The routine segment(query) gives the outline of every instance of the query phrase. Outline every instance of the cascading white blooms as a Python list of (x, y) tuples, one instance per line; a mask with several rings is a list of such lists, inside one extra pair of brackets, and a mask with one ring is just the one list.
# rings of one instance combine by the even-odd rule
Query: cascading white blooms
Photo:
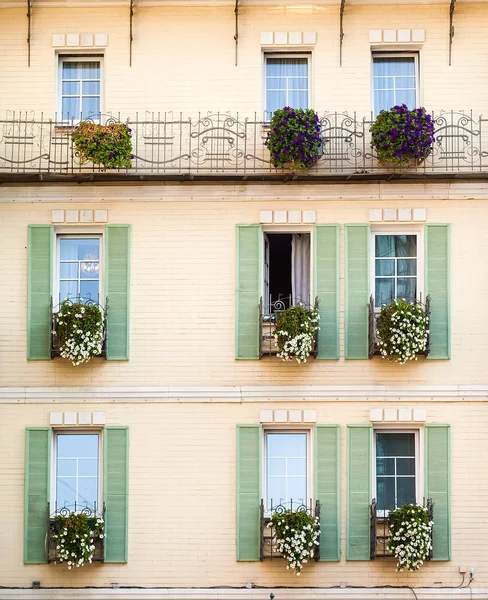
[(416, 571), (422, 566), (432, 548), (432, 533), (433, 521), (429, 520), (426, 509), (419, 505), (414, 505), (410, 504), (390, 512), (389, 519), (390, 532), (391, 536), (388, 542), (388, 548), (397, 560), (397, 564), (396, 571), (401, 572), (406, 569), (409, 571)]
[(317, 309), (306, 310), (301, 306), (288, 308), (283, 315), (288, 311), (293, 311), (300, 308), (299, 323), (295, 323), (291, 332), (285, 325), (281, 325), (281, 317), (279, 318), (274, 336), (275, 341), (279, 348), (278, 356), (284, 361), (288, 361), (295, 358), (299, 364), (306, 363), (314, 347), (315, 337), (315, 333), (320, 329), (318, 325), (320, 317)]
[(421, 304), (417, 303), (410, 303), (403, 299), (395, 299), (388, 305), (382, 307), (379, 324), (377, 332), (379, 349), (382, 357), (402, 365), (411, 360), (417, 360), (417, 354), (425, 352), (427, 345), (429, 331), (428, 326), (428, 318)]
[[(68, 569), (83, 567), (85, 563), (91, 564), (93, 560), (95, 549), (94, 541), (98, 538), (102, 539), (107, 536), (103, 533), (104, 523), (104, 519), (97, 518), (92, 530), (88, 525), (81, 529), (77, 529), (78, 533), (69, 530), (69, 522), (73, 520), (73, 513), (68, 518), (64, 520), (65, 525), (61, 525), (59, 532), (53, 535), (53, 539), (56, 540), (56, 552), (57, 558), (56, 562), (67, 564)], [(74, 519), (83, 517), (84, 515), (75, 515)], [(84, 523), (88, 523), (85, 517)]]
[[(288, 562), (286, 569), (294, 569), (295, 575), (300, 576), (303, 565), (313, 558), (315, 553), (315, 547), (319, 545), (320, 525), (318, 517), (314, 517), (305, 512), (298, 511), (294, 513), (291, 511), (286, 511), (282, 514), (274, 514), (272, 520), (267, 527), (275, 527), (275, 543), (278, 550)], [(300, 515), (296, 520), (293, 515)], [(293, 520), (295, 523), (293, 527)]]
[(103, 343), (103, 313), (96, 305), (86, 305), (64, 301), (56, 317), (56, 333), (63, 332), (60, 336), (60, 355), (70, 360), (74, 366), (87, 362), (93, 357), (101, 354)]

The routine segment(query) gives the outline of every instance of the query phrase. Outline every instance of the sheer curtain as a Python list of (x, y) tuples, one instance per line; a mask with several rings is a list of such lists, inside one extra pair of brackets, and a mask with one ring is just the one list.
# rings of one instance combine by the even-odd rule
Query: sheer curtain
[(286, 106), (290, 106), (293, 108), (308, 108), (308, 59), (304, 57), (302, 58), (288, 58), (267, 56), (266, 61), (266, 103), (267, 119), (271, 119), (273, 112)]
[(396, 105), (406, 104), (409, 109), (415, 108), (416, 104), (416, 81), (415, 60), (413, 56), (381, 57), (375, 56), (373, 60), (374, 104), (375, 115), (382, 110), (388, 110)]
[(310, 236), (307, 234), (292, 234), (292, 296), (295, 304), (299, 301), (310, 303)]

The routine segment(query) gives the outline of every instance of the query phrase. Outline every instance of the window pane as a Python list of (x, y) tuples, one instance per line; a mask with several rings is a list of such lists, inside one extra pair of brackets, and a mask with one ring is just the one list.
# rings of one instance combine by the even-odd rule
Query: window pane
[(295, 507), (300, 504), (306, 504), (307, 500), (306, 495), (306, 478), (289, 478), (287, 481), (287, 494), (285, 499), (287, 503), (292, 502)]
[(415, 458), (396, 458), (397, 466), (397, 475), (415, 475)]
[(308, 90), (308, 77), (290, 77), (288, 80), (288, 88), (294, 90)]
[(375, 306), (379, 307), (383, 304), (387, 304), (393, 300), (395, 296), (394, 293), (394, 279), (378, 278), (375, 281)]
[(415, 457), (415, 433), (384, 433), (376, 432), (376, 456), (400, 456)]
[(98, 476), (98, 459), (80, 459), (78, 462), (78, 476)]
[(82, 94), (84, 95), (95, 96), (100, 95), (100, 82), (94, 81), (84, 81), (82, 84)]
[(380, 258), (389, 257), (395, 257), (395, 236), (389, 235), (375, 235), (375, 256)]
[(286, 459), (282, 458), (268, 458), (267, 465), (267, 474), (269, 477), (274, 476), (280, 476), (284, 477), (286, 474)]
[(390, 91), (386, 90), (382, 91), (375, 90), (374, 95), (374, 100), (375, 114), (377, 114), (383, 110), (388, 110), (395, 105), (394, 93), (391, 89)]
[(97, 279), (99, 276), (99, 262), (92, 262), (82, 261), (80, 264), (80, 277), (83, 279)]
[(286, 502), (286, 480), (283, 476), (283, 478), (272, 478), (268, 479), (267, 486), (267, 494), (268, 498), (267, 507), (269, 509), (278, 505), (282, 503)]
[(395, 240), (395, 248), (397, 257), (417, 257), (417, 235), (397, 235), (399, 236), (394, 236)]
[(286, 90), (286, 78), (278, 77), (267, 77), (267, 89), (270, 90)]
[(70, 508), (73, 511), (76, 499), (76, 478), (65, 479), (57, 477), (56, 486), (56, 508), (58, 509), (65, 506)]
[(77, 504), (81, 507), (79, 508), (86, 506), (93, 509), (97, 501), (98, 485), (98, 481), (96, 477), (90, 477), (88, 478), (80, 478), (78, 481), (78, 493)]
[(61, 260), (99, 260), (99, 252), (100, 242), (99, 238), (87, 238), (83, 239), (77, 238), (62, 238), (60, 241), (60, 256)]
[(287, 464), (287, 476), (297, 476), (306, 477), (307, 470), (306, 465), (306, 458), (299, 459), (291, 458), (293, 459), (288, 459)]
[(404, 104), (410, 109), (416, 108), (416, 94), (415, 90), (397, 90), (396, 93), (395, 103), (398, 105)]
[(79, 262), (60, 262), (60, 279), (77, 279), (79, 275), (78, 270)]
[(304, 433), (285, 433), (273, 434), (267, 433), (268, 455), (270, 457), (306, 457), (306, 441), (307, 435)]
[(60, 302), (61, 302), (67, 299), (74, 299), (78, 297), (78, 281), (60, 281)]
[(382, 511), (384, 510), (395, 509), (395, 478), (391, 477), (377, 477), (377, 509)]
[(288, 100), (287, 104), (293, 108), (302, 108), (304, 109), (308, 108), (308, 91), (290, 91), (288, 95)]
[(99, 300), (99, 280), (94, 281), (90, 280), (81, 280), (80, 285), (80, 297), (85, 300), (92, 300), (96, 302), (100, 301)]
[(417, 282), (416, 278), (398, 278), (397, 283), (397, 298), (403, 298), (408, 301), (414, 301), (416, 298)]
[[(56, 438), (57, 450), (56, 473), (56, 500), (57, 508), (65, 506), (72, 510), (80, 508), (87, 506), (93, 508), (98, 496), (98, 458), (99, 434), (58, 434)], [(66, 477), (67, 473), (71, 477)]]
[(396, 85), (396, 90), (407, 90), (411, 91), (416, 89), (415, 88), (416, 84), (415, 77), (398, 77), (395, 79)]
[(76, 476), (76, 459), (59, 459), (57, 468), (58, 476), (72, 476), (72, 477)]
[(375, 276), (395, 276), (395, 260), (385, 259), (387, 260), (375, 260)]
[(79, 95), (80, 92), (79, 87), (79, 82), (77, 81), (65, 81), (62, 85), (62, 94), (65, 95)]
[(83, 97), (82, 102), (82, 116), (86, 118), (92, 116), (96, 116), (100, 114), (100, 97)]
[(68, 62), (64, 61), (62, 64), (62, 76), (63, 80), (66, 79), (81, 79), (81, 70), (80, 65), (83, 63), (77, 62)]
[(266, 103), (268, 114), (268, 118), (271, 119), (272, 117), (272, 113), (276, 110), (282, 109), (286, 104), (286, 95), (285, 91), (268, 91), (267, 94), (267, 105)]
[(397, 264), (398, 276), (417, 276), (417, 259), (399, 259)]
[(377, 475), (395, 475), (395, 458), (376, 458), (376, 471)]
[(78, 63), (81, 70), (83, 80), (84, 79), (100, 79), (100, 61), (91, 61), (89, 62), (82, 62)]
[(373, 58), (373, 70), (374, 76), (415, 76), (415, 62), (414, 57), (404, 57), (400, 56), (396, 57), (379, 57), (377, 56)]
[(79, 119), (80, 115), (80, 105), (79, 98), (76, 97), (72, 98), (68, 98), (64, 97), (62, 100), (62, 120), (68, 120)]
[(397, 506), (402, 506), (405, 504), (416, 504), (415, 483), (415, 477), (399, 477), (397, 480)]
[(98, 434), (57, 434), (57, 450), (58, 458), (70, 458), (74, 457), (78, 458), (83, 457), (98, 457), (98, 442), (99, 438)]
[(267, 506), (269, 510), (272, 499), (273, 507), (281, 503), (288, 506), (291, 500), (295, 503), (306, 501), (307, 487), (307, 433), (266, 433), (266, 455), (267, 465), (266, 474)]

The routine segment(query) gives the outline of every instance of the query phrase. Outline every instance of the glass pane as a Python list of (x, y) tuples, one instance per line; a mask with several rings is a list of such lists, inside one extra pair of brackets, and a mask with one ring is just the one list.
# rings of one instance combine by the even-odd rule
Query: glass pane
[(70, 98), (62, 97), (62, 120), (78, 120), (80, 116), (80, 105), (79, 98), (75, 97), (74, 98)]
[(100, 97), (82, 97), (82, 116), (86, 118), (92, 116), (96, 116), (100, 114)]
[(267, 483), (267, 487), (268, 501), (267, 503), (268, 509), (271, 508), (271, 501), (273, 507), (274, 507), (285, 501), (286, 491), (286, 478), (270, 478)]
[(288, 78), (288, 88), (292, 90), (308, 90), (308, 77), (292, 77)]
[(275, 110), (282, 109), (286, 104), (286, 95), (285, 91), (268, 91), (266, 95), (266, 105), (268, 113), (268, 119), (272, 119), (272, 114)]
[(394, 299), (394, 279), (378, 278), (375, 281), (375, 306), (379, 307), (383, 304), (387, 304)]
[(57, 434), (57, 454), (59, 458), (79, 458), (83, 457), (98, 458), (98, 442), (99, 438), (98, 434)]
[(379, 91), (375, 90), (374, 95), (374, 106), (375, 114), (377, 114), (383, 110), (389, 110), (395, 104), (394, 97), (394, 91)]
[(58, 477), (56, 481), (56, 508), (60, 508), (66, 506), (73, 510), (75, 505), (76, 497), (76, 478), (66, 479), (60, 478)]
[(397, 506), (399, 507), (405, 504), (416, 504), (415, 483), (415, 477), (399, 477), (397, 480)]
[(415, 457), (415, 433), (384, 433), (376, 432), (376, 455), (380, 457), (385, 456), (400, 456)]
[(80, 459), (78, 462), (78, 476), (93, 476), (97, 477), (98, 473), (98, 460), (94, 459)]
[(374, 89), (377, 90), (392, 90), (394, 87), (394, 78), (392, 77), (374, 77)]
[(76, 459), (61, 459), (63, 458), (57, 460), (57, 476), (76, 476)]
[(268, 477), (275, 476), (286, 476), (286, 458), (268, 458), (267, 465), (267, 473)]
[(400, 90), (404, 90), (415, 91), (416, 85), (415, 77), (397, 77), (395, 80), (396, 87), (397, 91)]
[(99, 262), (88, 262), (84, 261), (80, 263), (80, 277), (83, 279), (93, 279), (99, 277)]
[(378, 258), (375, 262), (375, 276), (395, 276), (395, 259), (378, 260)]
[(377, 477), (377, 510), (387, 510), (395, 508), (395, 478), (391, 477)]
[(417, 235), (399, 235), (395, 237), (395, 241), (396, 257), (417, 257)]
[(306, 478), (289, 478), (287, 481), (287, 496), (286, 501), (288, 502), (293, 501), (293, 505), (296, 506), (300, 504), (306, 504), (307, 499), (306, 496)]
[(100, 61), (91, 61), (89, 62), (82, 62), (78, 63), (82, 74), (81, 77), (84, 79), (100, 79)]
[(60, 279), (78, 279), (78, 270), (79, 262), (61, 262), (60, 265)]
[(271, 434), (267, 433), (267, 457), (290, 457), (299, 458), (306, 457), (306, 433), (287, 433)]
[(99, 252), (100, 242), (99, 238), (62, 238), (60, 241), (60, 260), (99, 260), (100, 257)]
[(308, 108), (308, 91), (289, 91), (288, 96), (288, 104), (293, 108), (301, 108), (305, 109)]
[(398, 276), (417, 276), (417, 259), (399, 259), (397, 262), (397, 272)]
[(405, 91), (407, 90), (396, 90), (396, 104), (400, 105), (404, 104), (410, 109), (416, 108), (416, 95), (415, 90)]
[(81, 72), (80, 65), (83, 63), (77, 62), (67, 62), (65, 60), (62, 64), (62, 79), (81, 79)]
[(417, 279), (415, 278), (398, 278), (397, 283), (397, 298), (403, 298), (409, 301), (413, 301), (416, 297)]
[(300, 76), (308, 76), (308, 58), (277, 58), (267, 57), (266, 62), (266, 76), (289, 76), (293, 77)]
[(395, 475), (395, 458), (376, 458), (376, 471), (377, 475)]
[(82, 94), (84, 95), (95, 96), (99, 96), (100, 94), (100, 82), (96, 81), (84, 81), (82, 84)]
[(81, 280), (80, 285), (80, 297), (85, 300), (92, 300), (98, 303), (99, 299), (99, 280)]
[(62, 94), (65, 95), (79, 95), (80, 91), (79, 90), (79, 82), (77, 81), (65, 81), (62, 85)]
[(406, 57), (402, 56), (394, 57), (381, 57), (377, 56), (373, 58), (373, 72), (374, 76), (415, 76), (415, 62), (414, 57)]
[(98, 482), (97, 477), (90, 477), (86, 478), (80, 478), (78, 481), (78, 503), (80, 507), (87, 506), (93, 508), (97, 500)]
[(375, 256), (380, 258), (389, 257), (395, 257), (395, 238), (398, 236), (386, 235), (375, 235)]
[(306, 462), (306, 458), (300, 459), (293, 458), (287, 460), (287, 476), (297, 476), (306, 477), (307, 471)]
[(267, 85), (267, 89), (270, 90), (286, 90), (286, 78), (274, 77), (267, 77), (266, 83)]
[(60, 281), (60, 302), (61, 302), (67, 299), (73, 299), (78, 297), (78, 281)]
[(415, 458), (397, 458), (397, 475), (415, 475)]

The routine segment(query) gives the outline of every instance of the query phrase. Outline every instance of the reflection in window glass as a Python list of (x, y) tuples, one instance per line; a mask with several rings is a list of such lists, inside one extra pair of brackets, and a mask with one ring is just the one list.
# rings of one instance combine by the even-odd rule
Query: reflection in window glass
[(415, 433), (384, 433), (376, 432), (376, 488), (377, 507), (379, 511), (391, 510), (410, 503), (416, 503), (415, 462)]
[(99, 302), (100, 264), (100, 238), (75, 238), (68, 237), (59, 239), (59, 301), (61, 302), (67, 299), (84, 302), (90, 301)]
[(375, 234), (375, 306), (380, 307), (396, 298), (403, 298), (408, 301), (413, 301), (417, 299), (418, 286), (417, 271), (417, 235), (383, 235)]
[(297, 433), (267, 432), (266, 437), (266, 491), (267, 495), (266, 504), (267, 511), (280, 504), (290, 508), (292, 501), (294, 507), (307, 502), (307, 433)]

